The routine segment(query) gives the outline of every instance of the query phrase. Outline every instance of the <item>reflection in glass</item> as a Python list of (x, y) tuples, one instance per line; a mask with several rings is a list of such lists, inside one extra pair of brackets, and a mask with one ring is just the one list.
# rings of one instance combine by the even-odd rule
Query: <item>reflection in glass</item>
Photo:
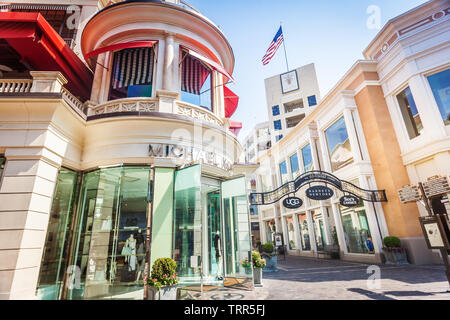
[(450, 124), (450, 69), (445, 70), (427, 77), (429, 83), (437, 104), (442, 118), (446, 126)]
[(325, 241), (325, 234), (324, 229), (323, 218), (321, 214), (316, 214), (315, 211), (311, 211), (311, 213), (313, 224), (314, 230), (317, 249), (317, 251), (323, 251), (326, 244)]
[(290, 158), (290, 162), (292, 174), (294, 179), (300, 174), (298, 159), (297, 153), (294, 153)]
[(288, 174), (287, 168), (286, 161), (284, 161), (280, 163), (279, 168), (280, 168), (281, 184), (287, 183), (289, 179)]
[(286, 218), (286, 224), (288, 232), (287, 234), (288, 238), (288, 246), (290, 250), (294, 250), (296, 249), (295, 238), (294, 219), (292, 216)]
[(67, 263), (67, 240), (70, 229), (73, 205), (75, 200), (75, 196), (78, 178), (78, 173), (62, 167), (58, 176), (52, 203), (46, 238), (39, 276), (37, 291), (37, 296), (42, 300), (59, 300), (64, 275), (68, 266)]
[(311, 149), (310, 144), (307, 145), (301, 149), (303, 161), (304, 172), (310, 171), (313, 170), (313, 163)]
[(219, 190), (214, 192), (208, 193), (207, 197), (208, 223), (208, 240), (209, 270), (208, 270), (210, 275), (217, 275), (218, 278), (222, 275), (223, 267), (222, 269), (223, 259), (223, 241), (221, 231), (222, 230), (220, 212), (220, 194)]
[(344, 117), (341, 117), (325, 131), (332, 171), (335, 171), (339, 169), (344, 167), (353, 162), (353, 156), (352, 156), (350, 143), (346, 127)]
[(200, 279), (200, 270), (197, 268), (192, 268), (190, 262), (191, 256), (201, 256), (202, 249), (201, 212), (201, 169), (200, 165), (195, 165), (190, 167), (176, 171), (175, 174), (174, 197), (174, 258), (178, 265), (177, 271), (182, 282), (192, 281), (196, 281)]
[(397, 95), (397, 98), (402, 116), (410, 139), (411, 139), (420, 135), (423, 129), (423, 125), (410, 89), (408, 86), (407, 88)]
[(369, 226), (365, 210), (363, 204), (357, 207), (348, 208), (346, 207), (340, 206), (340, 210), (341, 214), (344, 232), (345, 242), (346, 240), (347, 249), (349, 253), (374, 253), (374, 249)]
[(145, 239), (147, 227), (147, 214), (149, 195), (150, 167), (119, 167), (102, 169), (90, 172), (84, 175), (80, 194), (78, 219), (75, 240), (75, 251), (73, 260), (79, 271), (81, 277), (79, 285), (69, 286), (69, 298), (73, 299), (128, 298), (142, 298), (143, 292), (143, 280), (145, 260)]
[(302, 248), (303, 251), (310, 251), (311, 249), (310, 242), (310, 238), (308, 228), (307, 217), (305, 213), (298, 215), (299, 225), (300, 236)]

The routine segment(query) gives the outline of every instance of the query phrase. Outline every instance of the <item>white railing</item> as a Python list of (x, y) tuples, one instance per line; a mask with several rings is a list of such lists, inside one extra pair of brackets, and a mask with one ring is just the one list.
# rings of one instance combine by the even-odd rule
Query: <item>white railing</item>
[(124, 99), (115, 100), (93, 107), (92, 110), (94, 115), (107, 114), (109, 113), (137, 111), (142, 112), (154, 112), (158, 111), (158, 99), (154, 98), (126, 98)]
[(223, 126), (224, 125), (222, 120), (214, 114), (208, 110), (204, 108), (187, 103), (179, 101), (176, 102), (177, 108), (176, 113), (185, 116), (193, 118), (199, 120), (203, 120), (215, 124), (219, 126)]
[(0, 93), (15, 93), (19, 92), (22, 93), (26, 93), (30, 92), (33, 83), (33, 79), (0, 79)]
[(72, 106), (70, 107), (76, 108), (82, 111), (83, 111), (83, 103), (70, 93), (67, 89), (63, 87), (61, 91), (63, 99), (70, 105)]

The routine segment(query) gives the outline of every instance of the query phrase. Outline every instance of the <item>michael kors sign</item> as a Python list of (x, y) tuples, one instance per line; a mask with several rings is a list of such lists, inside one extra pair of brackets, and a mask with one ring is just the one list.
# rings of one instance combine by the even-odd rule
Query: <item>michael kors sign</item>
[(187, 163), (199, 162), (210, 165), (218, 167), (224, 170), (229, 171), (232, 169), (233, 163), (229, 160), (222, 156), (218, 155), (214, 152), (205, 151), (193, 147), (189, 147), (173, 144), (149, 144), (149, 156), (153, 157), (164, 158), (180, 159)]

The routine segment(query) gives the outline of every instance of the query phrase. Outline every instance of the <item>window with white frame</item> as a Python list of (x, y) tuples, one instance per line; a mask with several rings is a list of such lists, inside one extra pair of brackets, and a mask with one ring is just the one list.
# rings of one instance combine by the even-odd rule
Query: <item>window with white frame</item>
[(445, 124), (446, 125), (450, 125), (450, 69), (445, 70), (429, 76), (427, 78), (440, 112), (442, 118)]
[(331, 165), (331, 170), (335, 171), (344, 167), (348, 165), (354, 161), (351, 149), (348, 133), (345, 122), (344, 117), (341, 117), (335, 122), (327, 129), (325, 131), (325, 135), (327, 142), (328, 149)]
[(283, 184), (289, 181), (289, 179), (287, 167), (286, 161), (284, 161), (279, 164), (279, 165), (281, 181), (281, 184)]
[(423, 129), (423, 127), (421, 119), (414, 100), (413, 96), (409, 87), (407, 87), (401, 92), (397, 95), (397, 99), (402, 117), (408, 134), (409, 138), (412, 139), (420, 135)]
[(311, 148), (310, 144), (307, 144), (306, 146), (301, 149), (303, 164), (304, 172), (310, 171), (313, 170), (313, 162)]
[(297, 153), (295, 153), (289, 157), (291, 169), (292, 174), (294, 179), (299, 175), (300, 175), (299, 165)]

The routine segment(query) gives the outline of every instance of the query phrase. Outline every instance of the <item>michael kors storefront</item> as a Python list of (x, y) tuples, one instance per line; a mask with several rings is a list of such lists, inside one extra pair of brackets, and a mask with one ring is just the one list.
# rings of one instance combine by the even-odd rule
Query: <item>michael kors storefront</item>
[[(173, 257), (177, 262), (181, 283), (201, 283), (220, 285), (225, 277), (250, 277), (240, 265), (240, 260), (249, 258), (250, 248), (248, 208), (244, 177), (224, 180), (202, 174), (202, 165), (198, 164), (182, 169), (125, 165), (80, 173), (64, 168), (60, 170), (53, 202), (36, 295), (42, 299), (66, 299), (143, 298), (146, 263), (160, 257)], [(193, 259), (199, 264), (196, 268)]]

